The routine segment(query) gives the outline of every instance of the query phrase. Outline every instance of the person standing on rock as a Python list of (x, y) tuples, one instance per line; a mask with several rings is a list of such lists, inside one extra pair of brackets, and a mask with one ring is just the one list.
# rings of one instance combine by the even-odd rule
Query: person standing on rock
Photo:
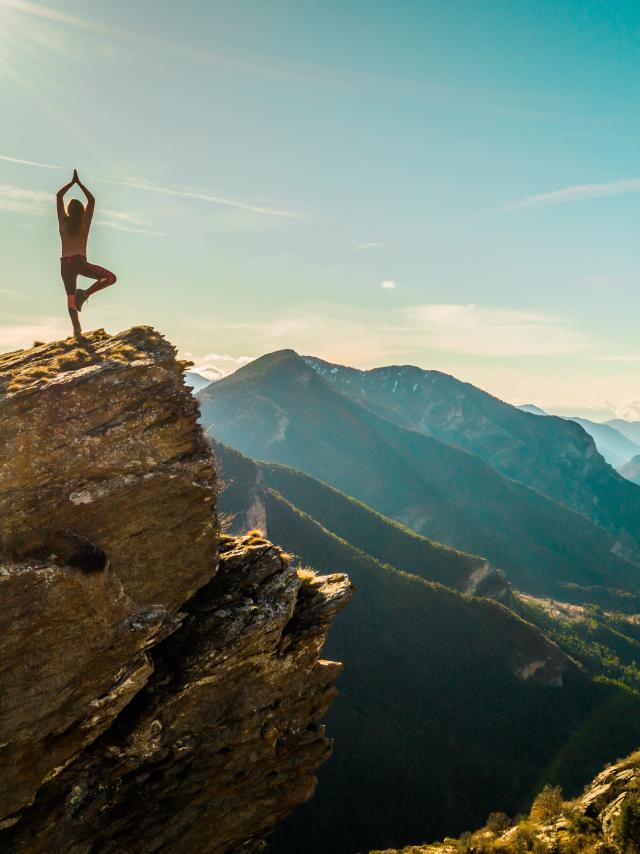
[[(115, 274), (105, 268), (87, 261), (86, 252), (87, 242), (95, 205), (95, 198), (79, 179), (77, 170), (74, 171), (72, 180), (59, 190), (56, 196), (59, 230), (62, 244), (61, 265), (61, 274), (67, 296), (68, 309), (75, 335), (80, 336), (82, 331), (79, 319), (79, 313), (87, 299), (95, 293), (114, 284), (116, 280)], [(71, 199), (65, 211), (64, 196), (74, 184), (78, 185), (86, 197), (87, 201), (86, 208), (79, 199)], [(87, 290), (76, 288), (78, 275), (96, 280)]]

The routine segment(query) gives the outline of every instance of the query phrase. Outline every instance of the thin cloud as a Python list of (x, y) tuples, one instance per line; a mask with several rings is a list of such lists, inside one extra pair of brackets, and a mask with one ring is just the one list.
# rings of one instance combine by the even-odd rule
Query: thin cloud
[(356, 251), (363, 251), (375, 249), (384, 247), (386, 244), (382, 242), (377, 242), (373, 241), (359, 244), (354, 247)]
[(69, 333), (68, 323), (59, 318), (49, 317), (36, 319), (30, 323), (0, 326), (0, 352), (7, 352), (32, 346), (34, 341), (39, 340), (49, 341), (67, 337)]
[(616, 417), (626, 420), (633, 421), (640, 420), (640, 398), (635, 397), (625, 400), (616, 405), (614, 410)]
[(96, 225), (110, 228), (114, 230), (130, 233), (148, 236), (165, 236), (166, 232), (153, 231), (146, 228), (133, 227), (126, 225), (119, 221), (101, 220), (97, 220)]
[(287, 347), (317, 354), (332, 361), (341, 359), (354, 365), (375, 364), (398, 359), (402, 353), (422, 354), (419, 363), (428, 363), (434, 353), (480, 357), (548, 356), (586, 353), (592, 345), (586, 334), (573, 328), (561, 318), (536, 312), (458, 304), (424, 304), (392, 310), (386, 309), (353, 310), (325, 308), (299, 313), (284, 314), (274, 320), (228, 324), (224, 327), (235, 335), (240, 330), (250, 334), (257, 350), (266, 350)]
[(613, 196), (623, 195), (640, 191), (640, 177), (609, 182), (574, 185), (554, 191), (528, 196), (506, 206), (503, 210), (513, 210), (541, 206), (546, 206)]
[[(0, 155), (0, 160), (17, 164), (49, 169), (56, 170), (62, 170), (63, 167), (45, 163), (34, 161), (17, 158), (5, 155)], [(2, 4), (3, 0), (0, 0), (0, 5)]]
[(103, 209), (102, 212), (109, 220), (113, 220), (139, 226), (147, 226), (151, 223), (142, 219), (137, 213), (130, 211), (119, 211), (108, 209)]
[(244, 365), (252, 361), (256, 357), (242, 356), (232, 356), (228, 354), (224, 354), (210, 353), (203, 356), (196, 356), (190, 352), (183, 355), (194, 363), (193, 371), (213, 381), (221, 378), (235, 371)]
[[(93, 176), (92, 179), (101, 183), (172, 196), (197, 200), (254, 213), (295, 220), (300, 220), (304, 219), (298, 212), (229, 198), (216, 195), (205, 189), (179, 187), (162, 185), (132, 177), (123, 180), (111, 179)], [(0, 160), (18, 164), (65, 171), (63, 167), (35, 161), (26, 160), (5, 155), (0, 155)]]
[(416, 334), (430, 349), (453, 353), (486, 356), (536, 356), (581, 353), (587, 349), (589, 343), (585, 334), (569, 327), (562, 319), (538, 312), (484, 307), (473, 304), (428, 304), (401, 309), (407, 323), (403, 332), (410, 337)]
[(124, 180), (116, 180), (97, 178), (101, 182), (140, 190), (185, 198), (189, 198), (260, 214), (297, 220), (302, 219), (301, 215), (295, 212), (246, 202), (215, 195), (205, 190), (195, 189), (193, 190), (150, 183), (133, 178)]
[(51, 204), (53, 197), (50, 193), (43, 191), (36, 191), (23, 188), (8, 184), (0, 184), (0, 211), (37, 214), (42, 215)]
[(397, 289), (397, 283), (393, 280), (385, 280), (381, 282), (380, 287), (385, 290), (390, 290)]
[[(51, 209), (53, 202), (53, 194), (45, 191), (39, 191), (18, 187), (14, 185), (5, 184), (0, 186), (0, 211), (29, 214), (41, 216)], [(151, 236), (162, 236), (164, 232), (155, 231), (148, 227), (150, 224), (144, 220), (135, 212), (104, 210), (106, 218), (97, 220), (96, 225), (105, 226), (116, 230)]]
[(0, 296), (7, 297), (11, 299), (16, 299), (21, 300), (25, 299), (25, 295), (17, 291), (6, 288), (0, 287)]

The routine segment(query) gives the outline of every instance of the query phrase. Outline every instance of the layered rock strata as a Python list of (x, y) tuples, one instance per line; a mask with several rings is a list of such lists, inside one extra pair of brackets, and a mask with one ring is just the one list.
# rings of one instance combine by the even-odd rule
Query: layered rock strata
[(258, 536), (220, 538), (215, 510), (216, 465), (197, 422), (198, 408), (187, 388), (173, 347), (151, 328), (137, 328), (113, 337), (97, 331), (80, 342), (60, 342), (0, 356), (0, 778), (0, 850), (11, 852), (218, 852), (254, 850), (276, 822), (313, 793), (316, 767), (329, 756), (331, 745), (320, 722), (334, 696), (339, 665), (319, 657), (331, 620), (352, 594), (345, 575), (300, 577), (280, 549)]

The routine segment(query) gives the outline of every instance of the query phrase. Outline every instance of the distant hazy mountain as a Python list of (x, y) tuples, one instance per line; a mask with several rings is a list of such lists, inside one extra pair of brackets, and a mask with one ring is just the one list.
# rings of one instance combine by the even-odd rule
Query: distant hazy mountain
[[(639, 570), (613, 553), (620, 547), (613, 537), (583, 516), (529, 488), (507, 478), (476, 456), (412, 429), (403, 428), (354, 403), (325, 380), (293, 350), (267, 355), (207, 388), (200, 396), (203, 421), (215, 438), (256, 459), (287, 464), (324, 481), (431, 539), (486, 557), (518, 587), (533, 594), (571, 597), (573, 601), (598, 600), (597, 587), (638, 592)], [(582, 439), (605, 470), (609, 470), (582, 429), (560, 419), (536, 418), (508, 407), (521, 418), (533, 423), (555, 422)], [(634, 491), (638, 488), (612, 473), (616, 479)], [(610, 594), (600, 590), (608, 603)]]
[(632, 441), (609, 423), (600, 423), (579, 417), (571, 416), (571, 420), (581, 425), (586, 432), (593, 438), (599, 451), (608, 463), (617, 468), (640, 453), (640, 445)]
[(620, 467), (619, 471), (621, 475), (635, 483), (640, 485), (640, 455), (637, 455)]
[(187, 371), (185, 374), (186, 385), (190, 386), (196, 394), (211, 384), (212, 380), (194, 371)]
[[(640, 445), (630, 439), (614, 426), (613, 422), (601, 423), (575, 416), (571, 416), (567, 419), (578, 423), (593, 438), (599, 452), (610, 465), (619, 470), (622, 465), (640, 452)], [(537, 415), (548, 415), (545, 411), (532, 404), (526, 404), (516, 407), (522, 411)]]
[(606, 423), (617, 430), (632, 441), (640, 445), (640, 421), (629, 421), (622, 419), (612, 419), (606, 422)]
[(547, 415), (548, 413), (544, 410), (537, 406), (533, 404), (521, 404), (517, 408), (525, 412), (536, 415)]
[(361, 405), (400, 426), (408, 427), (476, 454), (506, 476), (522, 482), (586, 515), (618, 536), (622, 546), (628, 546), (636, 557), (640, 554), (640, 489), (622, 478), (603, 460), (590, 436), (572, 421), (553, 416), (534, 417), (469, 384), (437, 371), (427, 371), (411, 366), (394, 366), (363, 371), (328, 363), (315, 358), (307, 358), (308, 363), (328, 382)]
[(320, 571), (347, 571), (358, 589), (352, 603), (333, 627), (324, 653), (345, 662), (337, 699), (326, 723), (336, 743), (334, 755), (322, 772), (315, 797), (279, 828), (269, 847), (276, 854), (346, 854), (413, 839), (435, 838), (482, 822), (490, 809), (522, 810), (532, 788), (553, 764), (553, 780), (578, 790), (597, 766), (634, 746), (640, 737), (640, 705), (635, 695), (608, 685), (596, 685), (536, 628), (497, 603), (462, 595), (425, 579), (434, 577), (465, 588), (478, 571), (504, 591), (504, 580), (489, 570), (482, 559), (438, 546), (306, 475), (278, 465), (256, 464), (239, 453), (213, 443), (224, 484), (218, 506), (240, 528), (258, 521), (272, 540)]

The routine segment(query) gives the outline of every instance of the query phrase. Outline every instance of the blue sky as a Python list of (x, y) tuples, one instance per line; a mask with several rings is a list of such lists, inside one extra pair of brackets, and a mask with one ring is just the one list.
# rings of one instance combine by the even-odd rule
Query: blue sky
[(141, 322), (155, 325), (213, 376), (267, 351), (287, 347), (362, 367), (408, 362), (453, 373), (515, 403), (533, 401), (554, 411), (640, 418), (638, 244), (640, 209), (640, 6), (634, 2), (396, 1), (392, 2), (156, 0), (37, 3), (0, 0), (0, 350), (67, 334), (53, 193), (75, 166), (98, 196), (89, 259), (114, 269), (120, 282), (86, 306), (83, 323), (116, 331)]

